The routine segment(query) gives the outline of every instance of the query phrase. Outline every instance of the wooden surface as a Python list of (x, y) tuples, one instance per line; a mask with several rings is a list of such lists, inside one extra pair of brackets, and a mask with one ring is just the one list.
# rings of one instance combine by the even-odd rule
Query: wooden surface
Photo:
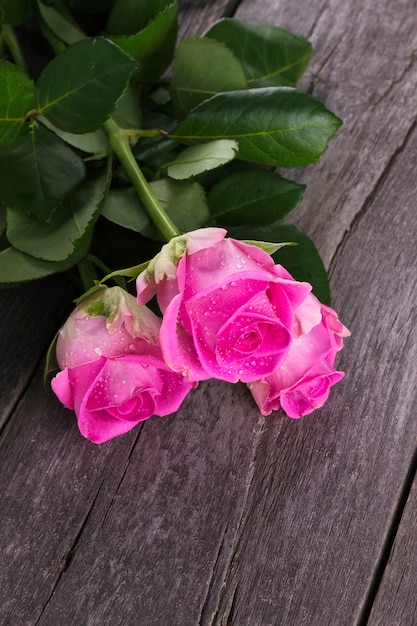
[(416, 366), (417, 328), (416, 164), (417, 160), (417, 14), (414, 0), (353, 0), (344, 4), (337, 0), (250, 0), (182, 3), (182, 35), (201, 33), (219, 16), (233, 14), (241, 20), (273, 23), (309, 37), (314, 47), (313, 59), (301, 86), (321, 99), (346, 122), (318, 164), (290, 174), (309, 186), (295, 223), (314, 239), (330, 271), (334, 307), (353, 332), (337, 364), (348, 373), (324, 408), (301, 420), (290, 420), (279, 412), (262, 419), (245, 387), (212, 381), (200, 385), (174, 417), (150, 419), (132, 432), (99, 447), (81, 438), (74, 419), (41, 384), (45, 349), (71, 306), (72, 290), (60, 277), (0, 294), (0, 358), (1, 422), (4, 426), (1, 451), (2, 538), (0, 623), (9, 625), (152, 626), (414, 626), (417, 622), (417, 488), (415, 477), (417, 462)]

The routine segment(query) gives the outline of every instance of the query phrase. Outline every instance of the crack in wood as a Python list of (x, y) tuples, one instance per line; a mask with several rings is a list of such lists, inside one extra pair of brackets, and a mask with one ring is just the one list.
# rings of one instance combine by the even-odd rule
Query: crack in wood
[(328, 272), (330, 281), (333, 273), (334, 262), (348, 241), (351, 231), (365, 215), (367, 211), (373, 202), (380, 189), (388, 177), (391, 170), (394, 165), (397, 158), (405, 149), (414, 130), (417, 125), (417, 120), (415, 120), (408, 129), (400, 145), (394, 151), (388, 160), (385, 166), (382, 170), (373, 187), (364, 200), (361, 207), (352, 218), (349, 226), (344, 232), (340, 240), (337, 244), (330, 258)]
[(77, 550), (80, 539), (94, 508), (105, 479), (103, 477), (92, 503), (87, 512), (73, 541), (72, 545), (66, 550), (60, 562), (58, 569), (58, 575), (49, 595), (34, 625), (37, 626), (42, 618), (58, 587), (64, 573), (68, 568), (73, 560), (74, 557)]
[(225, 549), (225, 540), (229, 527), (228, 523), (226, 521), (226, 525), (220, 540), (219, 545), (215, 559), (213, 565), (211, 572), (211, 576), (209, 582), (206, 595), (203, 602), (201, 611), (200, 616), (198, 620), (198, 626), (203, 626), (206, 621), (209, 604), (210, 599), (212, 594), (214, 585), (220, 566), (221, 557)]
[(397, 535), (412, 486), (417, 474), (417, 447), (416, 447), (398, 499), (397, 505), (393, 512), (392, 520), (388, 528), (386, 536), (382, 546), (380, 555), (374, 571), (374, 573), (364, 597), (364, 600), (355, 626), (366, 626), (368, 621), (384, 575)]

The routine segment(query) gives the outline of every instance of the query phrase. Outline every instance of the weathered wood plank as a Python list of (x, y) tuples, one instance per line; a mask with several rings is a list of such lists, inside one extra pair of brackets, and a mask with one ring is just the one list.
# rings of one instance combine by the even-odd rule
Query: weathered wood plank
[(111, 460), (116, 454), (118, 466), (124, 467), (136, 436), (122, 438), (109, 448), (95, 446), (81, 438), (75, 425), (73, 415), (59, 406), (52, 393), (46, 393), (42, 380), (42, 372), (40, 368), (5, 429), (1, 447), (2, 469), (0, 479), (0, 491), (2, 495), (1, 519), (2, 537), (2, 559), (0, 571), (0, 622), (4, 624), (35, 624), (42, 610), (62, 573), (65, 562), (103, 481), (103, 490), (114, 490), (119, 476), (108, 474), (112, 464)]
[(243, 385), (231, 395), (227, 385), (219, 383), (203, 384), (187, 401), (178, 416), (148, 421), (135, 431), (103, 446), (95, 446), (79, 437), (71, 412), (59, 409), (54, 398), (45, 394), (38, 376), (10, 425), (3, 453), (8, 462), (0, 484), (6, 496), (2, 512), (6, 543), (2, 565), (3, 578), (1, 587), (4, 597), (0, 610), (3, 623), (33, 624), (78, 623), (105, 624), (195, 624), (202, 611), (214, 571), (224, 568), (249, 485), (255, 443), (259, 433), (258, 415)]
[(313, 45), (313, 59), (299, 87), (309, 90), (345, 121), (344, 125), (330, 144), (330, 148), (317, 163), (299, 172), (290, 169), (287, 175), (308, 184), (304, 200), (294, 219), (290, 220), (313, 238), (327, 266), (356, 215), (360, 212), (369, 195), (379, 179), (383, 177), (392, 157), (403, 144), (409, 130), (414, 123), (417, 106), (417, 23), (415, 3), (411, 0), (394, 3), (384, 0), (376, 4), (371, 0), (342, 3), (338, 0), (317, 0), (306, 5), (299, 0), (263, 1), (243, 0), (235, 16), (245, 21), (267, 21), (308, 37)]
[[(331, 270), (335, 305), (354, 333), (340, 363), (349, 372), (323, 411), (295, 423), (279, 414), (261, 420), (245, 388), (213, 382), (201, 384), (176, 416), (148, 421), (135, 431), (100, 447), (80, 438), (72, 415), (41, 387), (40, 371), (18, 405), (4, 432), (0, 486), (6, 496), (2, 512), (6, 544), (2, 566), (0, 615), (5, 624), (88, 624), (186, 626), (297, 624), (352, 625), (362, 612), (414, 448), (416, 428), (411, 412), (414, 406), (415, 280), (409, 264), (415, 263), (414, 174), (417, 140), (415, 131), (404, 141), (415, 117), (415, 72), (410, 51), (415, 50), (414, 13), (411, 0), (391, 8), (385, 0), (376, 13), (371, 0), (345, 8), (335, 1), (260, 2), (246, 2), (237, 17), (276, 23), (311, 36), (316, 52), (307, 81), (314, 83), (313, 92), (345, 119), (345, 128), (319, 163), (300, 175), (311, 184), (301, 211), (300, 226), (315, 238), (328, 262), (357, 213), (363, 209), (338, 253)], [(181, 4), (190, 21), (182, 23), (185, 34), (200, 32), (235, 3), (223, 1)], [(28, 303), (20, 319), (29, 319), (32, 306)], [(48, 319), (46, 336), (58, 324)], [(405, 617), (416, 609), (408, 602)], [(9, 356), (16, 340), (10, 337)]]
[(0, 291), (0, 396), (1, 400), (0, 411), (0, 429), (8, 419), (12, 409), (28, 383), (57, 329), (65, 318), (70, 308), (74, 292), (69, 283), (61, 278), (54, 277), (34, 284), (24, 286), (14, 289)]
[(390, 558), (368, 622), (368, 626), (384, 626), (388, 624), (392, 626), (415, 626), (417, 619), (417, 589), (416, 582), (417, 560), (417, 482), (415, 479), (404, 511)]
[[(417, 429), (415, 417), (417, 366), (415, 355), (417, 319), (416, 247), (415, 190), (412, 182), (417, 148), (417, 129), (413, 130), (403, 151), (392, 162), (389, 175), (355, 223), (334, 261), (331, 273), (336, 305), (353, 333), (339, 363), (348, 375), (324, 410), (299, 422), (283, 422), (280, 416), (267, 417), (255, 459), (255, 470), (243, 523), (239, 530), (234, 553), (219, 609), (207, 623), (218, 625), (229, 623), (247, 626), (254, 624), (349, 625), (359, 622), (393, 519), (393, 514), (415, 452)], [(409, 619), (417, 623), (415, 612)]]

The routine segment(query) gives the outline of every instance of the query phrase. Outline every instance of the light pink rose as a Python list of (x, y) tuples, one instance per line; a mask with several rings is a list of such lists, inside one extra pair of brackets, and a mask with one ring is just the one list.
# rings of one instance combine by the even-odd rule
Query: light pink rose
[(118, 287), (104, 289), (86, 299), (75, 309), (59, 332), (56, 353), (61, 371), (51, 381), (52, 389), (64, 406), (75, 411), (81, 433), (94, 443), (101, 443), (130, 430), (139, 422), (153, 415), (165, 416), (176, 411), (192, 386), (184, 377), (170, 370), (164, 363), (159, 343), (160, 319), (145, 306), (138, 306), (134, 297)]
[[(309, 329), (310, 323), (305, 328), (305, 332), (294, 338), (284, 361), (272, 374), (260, 380), (247, 384), (262, 414), (267, 415), (281, 407), (289, 417), (296, 418), (309, 414), (317, 408), (322, 406), (328, 398), (331, 386), (338, 382), (344, 377), (344, 373), (334, 369), (334, 364), (337, 353), (343, 346), (343, 338), (350, 335), (349, 331), (339, 320), (334, 310), (321, 304), (321, 322)], [(303, 328), (304, 316), (313, 300), (317, 302), (314, 296), (310, 295), (297, 312), (299, 326)]]
[[(174, 371), (181, 372), (193, 381), (215, 378), (233, 382), (250, 382), (266, 376), (276, 370), (285, 358), (294, 336), (300, 332), (300, 323), (294, 314), (310, 293), (311, 285), (294, 280), (282, 266), (275, 265), (271, 256), (256, 246), (225, 237), (226, 231), (219, 228), (205, 228), (173, 239), (163, 248), (137, 280), (138, 303), (145, 304), (155, 293), (163, 315), (160, 338), (163, 355), (166, 362)], [(314, 301), (304, 319), (306, 324), (314, 325), (320, 321), (320, 307)]]

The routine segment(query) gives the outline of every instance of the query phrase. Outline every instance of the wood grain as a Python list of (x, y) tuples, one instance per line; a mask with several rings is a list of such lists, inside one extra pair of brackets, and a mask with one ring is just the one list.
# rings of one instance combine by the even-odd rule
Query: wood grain
[(57, 329), (62, 323), (71, 307), (71, 300), (74, 296), (74, 292), (69, 283), (61, 278), (52, 277), (33, 284), (22, 286), (17, 288), (0, 291), (0, 379), (0, 429), (4, 426), (13, 408), (33, 375), (36, 368), (42, 358)]
[(386, 568), (383, 579), (368, 622), (368, 626), (384, 626), (388, 624), (392, 626), (415, 626), (417, 613), (417, 585), (416, 581), (417, 561), (417, 480), (414, 481), (400, 524), (390, 559)]
[[(71, 301), (71, 289), (57, 279), (0, 295), (3, 346), (0, 355), (1, 408), (6, 422), (2, 439), (0, 484), (3, 549), (0, 573), (0, 622), (12, 626), (103, 626), (354, 626), (362, 626), (381, 574), (385, 554), (398, 520), (398, 512), (416, 452), (416, 268), (415, 165), (417, 156), (415, 56), (417, 33), (414, 3), (365, 0), (344, 5), (334, 0), (279, 0), (243, 0), (236, 14), (239, 19), (275, 23), (310, 37), (316, 51), (303, 84), (345, 120), (345, 125), (318, 164), (291, 174), (310, 184), (296, 223), (314, 239), (330, 267), (334, 306), (353, 333), (338, 363), (347, 373), (323, 409), (302, 420), (291, 420), (278, 413), (262, 419), (245, 387), (212, 381), (200, 385), (174, 417), (150, 419), (130, 433), (98, 447), (80, 437), (74, 417), (42, 385), (42, 356)], [(370, 625), (417, 624), (414, 582), (416, 496), (414, 487), (397, 533), (397, 539), (370, 618)], [(182, 35), (199, 34), (222, 15), (231, 15), (239, 3), (225, 0), (190, 2), (180, 1)]]
[[(177, 416), (151, 420), (126, 436), (102, 446), (95, 446), (79, 437), (72, 412), (60, 409), (35, 380), (26, 401), (13, 421), (14, 432), (8, 434), (7, 441), (14, 447), (5, 451), (9, 460), (7, 471), (0, 479), (6, 494), (4, 511), (7, 543), (2, 566), (6, 577), (1, 587), (6, 596), (1, 610), (4, 620), (15, 618), (19, 624), (91, 623), (96, 624), (193, 624), (203, 609), (214, 571), (223, 579), (232, 540), (241, 515), (250, 481), (254, 450), (260, 427), (259, 417), (243, 385), (232, 395), (225, 383), (203, 383)], [(31, 419), (30, 432), (23, 430), (23, 416)], [(21, 589), (18, 599), (13, 588)], [(35, 572), (41, 572), (42, 584)]]

